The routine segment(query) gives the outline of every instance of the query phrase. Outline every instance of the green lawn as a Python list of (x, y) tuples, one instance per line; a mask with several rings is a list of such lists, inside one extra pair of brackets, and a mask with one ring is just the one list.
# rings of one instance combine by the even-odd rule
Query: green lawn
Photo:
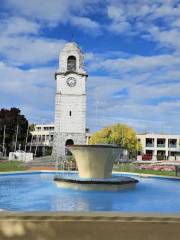
[[(158, 175), (171, 176), (175, 176), (175, 171), (164, 171), (146, 170), (138, 169), (137, 165), (136, 164), (126, 163), (127, 164), (123, 164), (114, 166), (113, 170), (115, 171), (122, 172), (129, 172), (136, 173), (151, 174)], [(15, 161), (3, 161), (1, 162), (0, 163), (0, 172), (4, 172), (19, 171), (24, 171), (30, 169), (26, 166), (25, 166), (23, 162)]]
[(113, 171), (124, 172), (140, 173), (145, 174), (163, 175), (166, 176), (176, 176), (175, 171), (162, 171), (148, 170), (138, 169), (136, 165), (134, 164), (130, 164), (126, 163), (128, 164), (123, 164), (118, 166), (114, 166)]
[(28, 167), (23, 164), (22, 162), (16, 161), (2, 161), (4, 162), (0, 162), (0, 172), (4, 172), (15, 171), (21, 171), (28, 170)]

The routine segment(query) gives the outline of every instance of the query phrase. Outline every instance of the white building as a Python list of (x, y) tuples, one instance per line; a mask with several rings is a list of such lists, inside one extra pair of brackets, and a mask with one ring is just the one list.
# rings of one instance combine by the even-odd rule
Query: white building
[(43, 146), (47, 146), (51, 147), (53, 146), (54, 132), (54, 125), (53, 123), (51, 124), (41, 124), (35, 125), (34, 129), (35, 130), (31, 131), (32, 137), (31, 143), (34, 147), (34, 145)]
[(137, 134), (138, 142), (139, 140), (142, 146), (142, 155), (143, 153), (145, 159), (152, 160), (150, 159), (157, 160), (180, 160), (180, 135), (172, 135), (160, 134), (147, 133), (143, 134)]
[[(32, 151), (35, 152), (37, 147), (41, 150), (41, 152), (45, 151), (45, 150), (49, 149), (51, 153), (51, 151), (53, 146), (53, 142), (55, 133), (54, 128), (54, 124), (52, 123), (50, 124), (41, 124), (35, 125), (33, 132), (32, 130), (31, 133), (32, 135), (31, 142), (28, 143), (29, 149), (30, 147)], [(90, 137), (90, 133), (88, 131), (88, 129), (86, 129), (85, 140), (85, 142), (87, 145)]]
[(59, 68), (55, 75), (56, 85), (56, 92), (55, 115), (55, 131), (54, 136), (53, 155), (58, 157), (65, 155), (65, 146), (71, 144), (86, 144), (86, 86), (87, 74), (83, 67), (83, 55), (80, 49), (76, 43), (71, 42), (66, 44), (60, 54), (59, 61)]

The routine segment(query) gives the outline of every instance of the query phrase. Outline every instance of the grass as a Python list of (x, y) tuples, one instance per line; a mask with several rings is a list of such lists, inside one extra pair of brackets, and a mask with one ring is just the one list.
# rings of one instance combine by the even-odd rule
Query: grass
[(113, 170), (115, 171), (122, 172), (130, 172), (134, 173), (151, 174), (155, 175), (172, 176), (176, 176), (175, 171), (166, 171), (150, 170), (138, 169), (137, 165), (135, 164), (125, 163), (127, 164), (123, 164), (114, 166)]
[[(158, 175), (169, 176), (175, 176), (175, 171), (160, 171), (139, 169), (137, 165), (136, 164), (128, 163), (122, 163), (124, 164), (116, 165), (115, 165), (113, 169), (114, 171), (123, 172), (130, 172), (135, 173), (150, 174)], [(25, 163), (18, 161), (3, 161), (1, 162), (0, 163), (0, 172), (7, 172), (20, 171), (24, 171), (29, 169), (28, 167), (23, 164)]]
[(28, 170), (28, 167), (23, 164), (22, 162), (16, 161), (2, 161), (4, 162), (0, 162), (0, 172), (4, 172), (19, 171), (23, 171)]

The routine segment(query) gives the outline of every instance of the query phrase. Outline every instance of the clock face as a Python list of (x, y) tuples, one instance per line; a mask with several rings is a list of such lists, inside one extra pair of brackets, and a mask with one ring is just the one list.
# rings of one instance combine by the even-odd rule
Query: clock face
[(66, 82), (68, 83), (66, 84), (70, 87), (74, 87), (76, 84), (76, 79), (73, 77), (69, 77)]

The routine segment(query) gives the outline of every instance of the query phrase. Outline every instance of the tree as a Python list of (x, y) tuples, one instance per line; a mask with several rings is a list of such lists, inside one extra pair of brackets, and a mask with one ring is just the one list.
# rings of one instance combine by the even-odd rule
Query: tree
[(127, 125), (125, 124), (116, 124), (103, 128), (102, 130), (98, 131), (92, 135), (90, 140), (90, 144), (101, 144), (99, 143), (108, 144), (119, 144), (122, 148), (127, 150), (129, 153), (131, 157), (135, 157), (137, 155), (137, 151), (140, 151), (141, 149), (141, 144), (138, 142), (135, 131)]
[(23, 147), (25, 144), (27, 134), (28, 122), (24, 115), (21, 115), (21, 111), (17, 108), (11, 108), (10, 110), (6, 109), (1, 109), (0, 112), (0, 144), (1, 146), (3, 142), (3, 138), (4, 126), (6, 126), (5, 142), (6, 152), (9, 153), (10, 151), (14, 151), (16, 137), (17, 127), (18, 125), (18, 132), (17, 145), (18, 147), (20, 143)]

